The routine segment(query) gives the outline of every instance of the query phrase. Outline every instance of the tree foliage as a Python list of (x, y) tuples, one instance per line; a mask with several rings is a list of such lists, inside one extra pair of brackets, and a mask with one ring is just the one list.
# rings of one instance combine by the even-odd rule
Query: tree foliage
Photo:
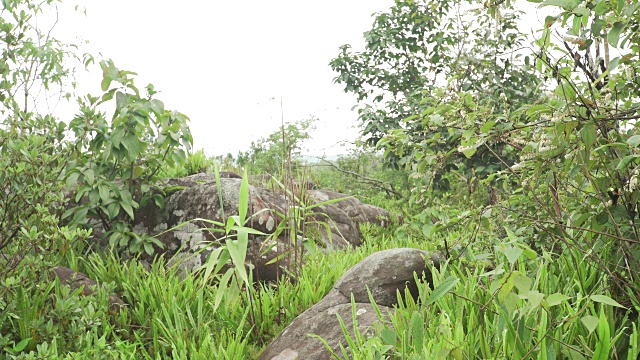
[[(532, 2), (553, 12), (528, 45), (523, 34), (518, 31), (518, 11), (511, 8), (523, 2), (397, 1), (389, 11), (376, 15), (372, 30), (365, 33), (366, 47), (362, 53), (353, 53), (346, 45), (331, 65), (338, 73), (336, 81), (358, 96), (364, 135), (384, 149), (389, 161), (410, 168), (416, 181), (411, 197), (419, 212), (410, 223), (428, 237), (448, 225), (469, 221), (476, 214), (480, 224), (488, 225), (491, 221), (519, 236), (526, 236), (534, 246), (561, 251), (573, 247), (590, 256), (593, 266), (599, 266), (621, 290), (630, 285), (638, 295), (639, 256), (636, 244), (640, 238), (637, 224), (640, 195), (638, 184), (638, 119), (637, 79), (639, 50), (637, 45), (639, 12), (637, 2), (550, 0)], [(452, 213), (435, 201), (429, 189), (438, 183), (438, 173), (445, 179), (462, 179), (472, 190), (474, 176), (488, 184), (500, 184), (499, 211), (482, 206)], [(455, 191), (446, 198), (456, 201)]]
[(301, 120), (283, 125), (276, 131), (263, 138), (251, 143), (249, 151), (239, 152), (237, 159), (238, 165), (242, 167), (250, 167), (253, 173), (259, 174), (264, 173), (273, 174), (282, 173), (284, 164), (291, 163), (295, 163), (301, 154), (303, 142), (311, 137), (310, 132), (314, 130), (317, 118), (312, 117)]
[[(385, 156), (390, 165), (413, 168), (425, 176), (424, 181), (437, 187), (447, 187), (447, 180), (440, 175), (456, 170), (469, 181), (475, 176), (483, 178), (506, 166), (491, 152), (469, 148), (462, 152), (455, 151), (461, 142), (464, 147), (469, 137), (468, 127), (486, 123), (486, 119), (476, 116), (476, 107), (487, 107), (496, 119), (504, 118), (505, 104), (519, 104), (534, 101), (540, 96), (538, 76), (530, 71), (531, 57), (515, 51), (524, 44), (525, 36), (517, 30), (519, 12), (509, 8), (502, 10), (499, 22), (475, 1), (396, 1), (390, 10), (376, 15), (372, 28), (364, 34), (366, 43), (364, 52), (352, 52), (349, 45), (343, 46), (338, 57), (332, 60), (331, 66), (338, 74), (336, 82), (343, 85), (346, 92), (355, 93), (360, 103), (359, 116), (364, 126), (363, 134), (373, 146), (377, 144), (386, 149)], [(510, 163), (514, 157), (504, 138), (497, 139), (495, 151)]]
[[(93, 62), (92, 55), (75, 53), (75, 46), (62, 43), (51, 36), (51, 29), (38, 28), (37, 17), (45, 11), (55, 11), (54, 1), (35, 2), (23, 0), (3, 2), (0, 23), (2, 50), (0, 57), (0, 111), (2, 115), (0, 135), (0, 158), (6, 171), (0, 179), (0, 222), (0, 251), (23, 234), (37, 233), (42, 225), (38, 219), (62, 218), (72, 226), (84, 225), (91, 219), (98, 219), (114, 245), (129, 246), (129, 250), (152, 252), (151, 238), (142, 238), (131, 231), (129, 225), (139, 204), (153, 199), (159, 206), (163, 204), (162, 192), (158, 190), (160, 168), (183, 161), (192, 142), (187, 117), (177, 112), (166, 110), (163, 103), (154, 97), (156, 92), (151, 84), (146, 87), (147, 95), (142, 95), (135, 85), (132, 72), (119, 70), (110, 60), (99, 63), (103, 72), (102, 95), (78, 98), (79, 114), (73, 119), (58, 119), (45, 105), (52, 99), (72, 98), (66, 83), (74, 83), (73, 75), (77, 66), (89, 67)], [(115, 102), (115, 112), (109, 121), (100, 109), (107, 102)], [(66, 182), (66, 191), (73, 193), (72, 205), (63, 193)]]
[[(70, 209), (75, 223), (86, 223), (88, 218), (100, 219), (112, 245), (130, 245), (130, 251), (137, 252), (144, 248), (149, 253), (153, 252), (152, 243), (161, 244), (151, 238), (142, 238), (127, 227), (128, 220), (133, 220), (135, 211), (141, 204), (153, 199), (159, 207), (164, 204), (159, 185), (161, 168), (186, 161), (186, 151), (191, 147), (192, 139), (187, 123), (188, 117), (178, 112), (166, 110), (162, 101), (152, 98), (156, 93), (152, 84), (147, 87), (147, 95), (143, 97), (135, 85), (131, 77), (134, 73), (118, 70), (111, 61), (104, 61), (100, 64), (104, 74), (102, 85), (104, 93), (101, 97), (88, 96), (80, 102), (80, 112), (69, 124), (77, 139), (75, 146), (77, 158), (67, 166), (66, 179), (69, 185), (77, 185), (76, 202), (84, 198), (89, 200)], [(110, 123), (98, 109), (101, 104), (115, 98), (116, 109)]]

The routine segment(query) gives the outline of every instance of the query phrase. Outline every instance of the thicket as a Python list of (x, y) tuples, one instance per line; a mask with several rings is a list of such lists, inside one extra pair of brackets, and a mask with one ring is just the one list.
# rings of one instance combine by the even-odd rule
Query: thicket
[[(191, 139), (186, 115), (167, 110), (151, 84), (141, 93), (133, 82), (134, 73), (118, 69), (110, 60), (99, 61), (104, 76), (101, 95), (79, 97), (75, 119), (58, 119), (37, 106), (40, 91), (61, 99), (75, 97), (65, 85), (73, 81), (73, 64), (80, 68), (96, 65), (94, 58), (48, 36), (48, 32), (35, 26), (37, 17), (55, 2), (3, 1), (0, 19), (0, 290), (0, 355), (9, 358), (253, 358), (288, 323), (322, 297), (345, 270), (374, 251), (394, 247), (412, 247), (441, 251), (448, 261), (434, 271), (434, 288), (421, 283), (419, 299), (402, 301), (392, 319), (382, 319), (373, 337), (344, 335), (354, 359), (508, 359), (636, 359), (640, 352), (637, 321), (640, 299), (638, 235), (640, 137), (638, 120), (640, 2), (560, 0), (530, 1), (551, 12), (532, 39), (519, 30), (520, 2), (397, 0), (389, 10), (375, 15), (372, 28), (364, 34), (365, 50), (359, 53), (344, 45), (330, 65), (337, 73), (336, 81), (357, 96), (364, 144), (348, 156), (311, 165), (295, 159), (313, 126), (313, 119), (284, 126), (237, 157), (217, 159), (250, 169), (250, 173), (270, 172), (286, 179), (309, 178), (326, 187), (353, 194), (398, 213), (399, 224), (386, 229), (363, 225), (364, 247), (332, 253), (310, 252), (295, 267), (296, 283), (250, 285), (244, 264), (247, 242), (246, 209), (213, 227), (228, 238), (196, 275), (186, 275), (158, 260), (148, 270), (134, 260), (123, 261), (120, 255), (153, 251), (154, 238), (133, 233), (129, 224), (137, 208), (150, 201), (163, 206), (162, 177), (187, 175), (216, 167), (202, 152), (190, 153)], [(49, 279), (47, 269), (60, 264), (90, 275), (102, 284), (94, 296), (85, 296)], [(291, 205), (282, 225), (295, 240), (304, 222), (301, 203)], [(109, 308), (109, 293), (118, 292), (130, 306), (117, 312)], [(93, 248), (97, 235), (104, 238), (113, 252)], [(109, 118), (101, 109), (105, 102), (115, 102), (115, 111)], [(245, 176), (240, 198), (248, 194)]]
[[(530, 1), (550, 12), (531, 41), (518, 29), (524, 14), (516, 9), (523, 2), (427, 1), (396, 1), (390, 11), (376, 15), (372, 29), (364, 33), (366, 49), (355, 53), (346, 44), (331, 64), (345, 90), (356, 95), (360, 104), (359, 114), (367, 140), (384, 150), (387, 163), (412, 172), (411, 208), (402, 234), (419, 234), (428, 238), (452, 228), (469, 229), (470, 234), (444, 242), (441, 248), (449, 259), (489, 260), (491, 270), (481, 275), (490, 277), (488, 300), (481, 309), (493, 302), (499, 319), (496, 324), (506, 335), (503, 352), (483, 353), (482, 358), (495, 356), (553, 358), (559, 357), (582, 358), (635, 357), (636, 325), (639, 292), (638, 271), (638, 138), (638, 6), (638, 2), (582, 1)], [(579, 318), (591, 334), (598, 323), (597, 341), (573, 346), (552, 332)], [(560, 297), (571, 306), (583, 303), (578, 312), (551, 312)], [(552, 285), (558, 271), (574, 279), (565, 291)], [(553, 262), (572, 264), (579, 278), (555, 268)], [(618, 345), (609, 337), (608, 326), (628, 327), (619, 334)], [(618, 300), (626, 311), (611, 312), (611, 296)]]

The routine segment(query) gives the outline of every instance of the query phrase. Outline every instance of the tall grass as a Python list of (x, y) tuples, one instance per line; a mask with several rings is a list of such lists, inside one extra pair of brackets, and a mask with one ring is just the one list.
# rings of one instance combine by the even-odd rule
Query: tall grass
[(635, 309), (626, 308), (615, 301), (607, 286), (607, 280), (597, 268), (583, 261), (584, 254), (570, 250), (560, 255), (545, 253), (540, 256), (526, 250), (526, 245), (519, 248), (525, 251), (514, 251), (498, 245), (491, 255), (499, 266), (490, 270), (478, 265), (477, 261), (457, 260), (433, 270), (434, 289), (423, 283), (419, 286), (419, 299), (415, 301), (409, 297), (404, 303), (401, 298), (394, 316), (388, 321), (380, 317), (381, 322), (376, 339), (363, 340), (358, 333), (354, 339), (344, 330), (344, 335), (351, 347), (351, 357), (343, 353), (333, 355), (338, 359), (446, 359), (637, 359), (640, 354), (637, 319), (637, 303)]
[[(40, 267), (24, 266), (12, 276), (1, 279), (4, 293), (0, 294), (0, 359), (80, 358), (129, 359), (252, 359), (297, 316), (324, 297), (344, 272), (367, 256), (379, 250), (402, 247), (436, 250), (446, 241), (486, 236), (470, 228), (446, 231), (427, 238), (410, 231), (399, 237), (393, 228), (384, 229), (373, 225), (362, 225), (363, 245), (358, 248), (327, 252), (315, 251), (313, 225), (316, 208), (307, 201), (306, 188), (300, 186), (311, 175), (283, 167), (283, 174), (272, 182), (286, 200), (278, 215), (283, 219), (274, 235), (286, 240), (288, 248), (280, 258), (296, 281), (283, 281), (277, 284), (251, 282), (251, 268), (244, 263), (250, 235), (257, 233), (248, 227), (249, 216), (247, 207), (249, 192), (246, 173), (240, 189), (240, 210), (238, 214), (225, 213), (224, 221), (201, 220), (222, 238), (209, 260), (195, 273), (187, 274), (159, 258), (147, 269), (134, 260), (124, 262), (109, 253), (86, 254), (71, 246), (57, 263), (86, 273), (101, 284), (94, 295), (85, 297), (56, 281), (50, 283)], [(575, 251), (558, 254), (533, 252), (522, 238), (489, 233), (490, 239), (479, 239), (467, 248), (454, 248), (463, 255), (433, 270), (433, 288), (423, 283), (419, 286), (419, 299), (400, 298), (394, 315), (378, 324), (374, 337), (344, 335), (349, 348), (334, 354), (335, 359), (637, 359), (640, 349), (637, 319), (638, 301), (632, 295), (609, 287), (610, 279), (585, 259), (585, 254)], [(108, 295), (116, 292), (130, 305), (119, 311), (110, 309)], [(355, 318), (340, 319), (345, 325)], [(213, 168), (220, 185), (218, 170)], [(27, 265), (38, 259), (27, 259)]]

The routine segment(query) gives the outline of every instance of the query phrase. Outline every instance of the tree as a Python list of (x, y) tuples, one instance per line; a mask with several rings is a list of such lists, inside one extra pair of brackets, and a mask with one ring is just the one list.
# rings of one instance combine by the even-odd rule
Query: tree
[(310, 132), (314, 130), (317, 118), (313, 116), (307, 119), (301, 120), (281, 126), (280, 129), (272, 133), (265, 138), (261, 138), (255, 142), (252, 142), (249, 150), (244, 152), (239, 152), (237, 159), (238, 165), (242, 167), (250, 166), (253, 173), (262, 173), (275, 174), (283, 172), (283, 166), (289, 162), (295, 162), (300, 156), (303, 142), (311, 137)]
[[(188, 125), (188, 118), (180, 112), (166, 110), (163, 102), (154, 98), (156, 91), (151, 83), (146, 87), (147, 95), (143, 97), (135, 85), (132, 77), (135, 73), (120, 70), (110, 61), (102, 61), (100, 65), (103, 71), (102, 89), (104, 93), (99, 97), (88, 96), (79, 100), (80, 112), (70, 123), (69, 127), (76, 136), (74, 158), (68, 165), (65, 173), (68, 185), (77, 187), (75, 201), (87, 200), (70, 209), (66, 215), (73, 216), (73, 224), (85, 224), (88, 218), (98, 218), (111, 245), (128, 246), (131, 252), (145, 251), (149, 254), (153, 254), (153, 244), (161, 246), (160, 242), (153, 238), (137, 234), (132, 231), (130, 224), (139, 205), (152, 200), (161, 208), (164, 204), (160, 182), (160, 170), (184, 162), (193, 140)], [(98, 109), (100, 105), (115, 98), (116, 109), (110, 123)]]
[[(69, 97), (65, 84), (73, 82), (72, 71), (79, 60), (88, 65), (93, 60), (89, 54), (78, 55), (72, 52), (73, 46), (64, 44), (47, 35), (50, 30), (36, 27), (35, 17), (45, 11), (52, 2), (8, 1), (2, 4), (0, 20), (0, 111), (0, 166), (3, 170), (0, 175), (0, 252), (10, 256), (16, 255), (19, 259), (28, 252), (47, 252), (64, 240), (56, 217), (62, 212), (65, 200), (63, 192), (64, 183), (59, 180), (70, 157), (70, 152), (65, 139), (66, 124), (47, 113), (39, 112), (36, 106), (38, 94), (46, 94), (54, 99)], [(0, 275), (5, 275), (10, 269), (2, 269)]]
[[(514, 50), (522, 46), (526, 38), (517, 29), (518, 12), (508, 7), (501, 9), (499, 18), (478, 7), (479, 1), (403, 1), (397, 0), (390, 10), (376, 15), (372, 29), (364, 33), (366, 44), (364, 52), (353, 53), (348, 45), (343, 46), (338, 57), (332, 60), (330, 65), (338, 74), (335, 81), (345, 86), (344, 90), (356, 95), (360, 103), (359, 116), (364, 125), (363, 134), (371, 145), (379, 145), (386, 149), (385, 156), (389, 165), (409, 167), (427, 183), (442, 188), (447, 188), (448, 181), (444, 174), (454, 172), (466, 179), (471, 190), (475, 177), (482, 178), (506, 167), (492, 152), (468, 148), (465, 152), (452, 151), (462, 139), (466, 141), (470, 135), (461, 128), (459, 118), (464, 118), (465, 126), (483, 123), (485, 119), (474, 117), (476, 107), (490, 107), (498, 120), (504, 112), (506, 103), (517, 104), (535, 101), (540, 95), (539, 78), (530, 71), (531, 59)], [(514, 156), (503, 138), (495, 144), (495, 152), (511, 163)], [(461, 103), (462, 107), (446, 106), (452, 102)]]
[[(111, 61), (102, 61), (103, 78), (102, 85), (103, 94), (79, 99), (79, 115), (73, 120), (61, 121), (44, 106), (35, 106), (41, 101), (69, 99), (73, 96), (66, 84), (74, 84), (73, 75), (77, 67), (90, 67), (95, 61), (90, 54), (77, 54), (75, 45), (65, 44), (50, 36), (51, 29), (38, 28), (37, 15), (55, 10), (53, 0), (41, 1), (17, 0), (2, 2), (0, 22), (0, 112), (0, 162), (5, 170), (0, 177), (0, 250), (21, 253), (50, 249), (54, 240), (64, 236), (58, 227), (64, 224), (74, 226), (85, 224), (91, 216), (98, 218), (114, 243), (128, 246), (131, 251), (153, 250), (149, 239), (143, 239), (130, 231), (130, 222), (139, 203), (152, 199), (162, 206), (162, 194), (158, 187), (158, 171), (164, 166), (183, 161), (192, 141), (187, 117), (177, 112), (166, 110), (162, 102), (153, 98), (156, 93), (152, 85), (147, 86), (147, 96), (142, 96), (132, 80), (134, 73), (117, 69)], [(115, 100), (116, 110), (110, 122), (99, 109), (100, 105)], [(65, 181), (68, 188), (75, 196), (76, 206), (68, 206), (64, 193)], [(58, 220), (64, 212), (65, 223)], [(71, 131), (75, 138), (65, 137)], [(33, 246), (23, 246), (34, 241)]]
[[(572, 251), (589, 259), (589, 266), (596, 266), (621, 294), (630, 290), (633, 299), (640, 295), (640, 270), (638, 214), (640, 210), (639, 163), (640, 135), (638, 89), (640, 2), (551, 0), (535, 2), (556, 12), (546, 18), (526, 57), (520, 46), (523, 37), (514, 30), (510, 2), (486, 2), (475, 20), (479, 27), (470, 26), (473, 34), (491, 29), (487, 37), (471, 36), (466, 40), (450, 29), (461, 20), (444, 24), (442, 16), (456, 2), (396, 2), (390, 13), (377, 15), (373, 31), (365, 33), (367, 48), (363, 54), (351, 54), (346, 47), (332, 65), (340, 73), (336, 80), (364, 101), (376, 91), (382, 92), (361, 110), (361, 119), (367, 123), (364, 131), (401, 165), (412, 167), (417, 178), (439, 172), (453, 178), (454, 171), (472, 169), (475, 174), (485, 171), (485, 182), (501, 183), (503, 195), (493, 207), (473, 206), (460, 214), (446, 213), (446, 204), (437, 204), (439, 208), (424, 205), (433, 203), (432, 194), (417, 183), (412, 199), (420, 206), (414, 221), (426, 236), (477, 214), (479, 225), (494, 232), (506, 231), (505, 236), (526, 238), (536, 249), (557, 252)], [(416, 74), (430, 61), (420, 57), (427, 53), (443, 61), (428, 68), (431, 80)], [(385, 97), (390, 98), (382, 109), (373, 107)], [(420, 25), (424, 16), (431, 20), (429, 25)]]

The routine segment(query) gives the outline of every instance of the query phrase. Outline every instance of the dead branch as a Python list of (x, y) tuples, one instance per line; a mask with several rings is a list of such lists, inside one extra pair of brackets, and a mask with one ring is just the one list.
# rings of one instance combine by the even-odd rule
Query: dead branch
[(393, 194), (397, 198), (401, 198), (402, 194), (394, 189), (393, 190), (393, 185), (388, 184), (382, 181), (372, 178), (367, 177), (351, 171), (345, 170), (341, 168), (335, 164), (327, 160), (322, 158), (317, 158), (322, 162), (326, 163), (338, 171), (352, 176), (356, 178), (361, 182), (379, 188), (383, 190), (389, 194)]

